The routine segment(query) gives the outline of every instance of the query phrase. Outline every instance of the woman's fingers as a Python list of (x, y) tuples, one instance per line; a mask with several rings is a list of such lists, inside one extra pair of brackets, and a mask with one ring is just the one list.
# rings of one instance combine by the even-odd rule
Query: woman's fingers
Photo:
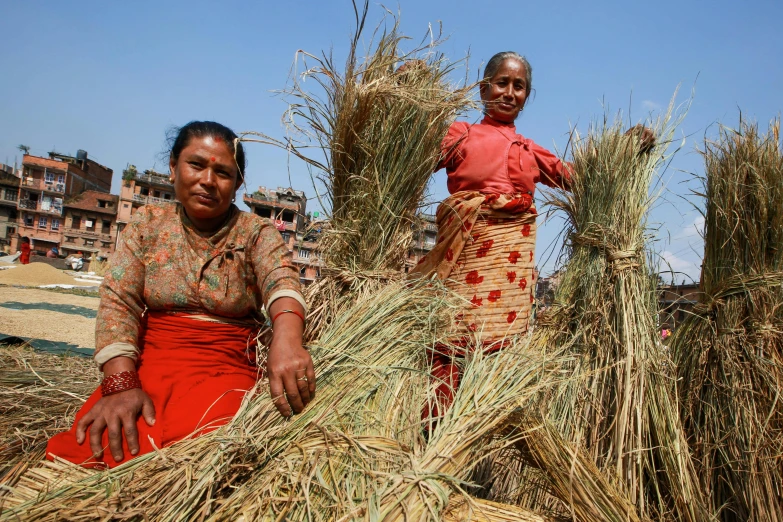
[[(121, 418), (122, 426), (130, 453), (135, 456), (139, 451), (138, 432), (135, 420), (135, 415), (127, 414)], [(120, 440), (120, 448), (122, 447)]]
[(153, 426), (156, 420), (155, 417), (155, 410), (154, 405), (150, 397), (145, 394), (141, 412), (144, 419), (148, 426)]
[(270, 375), (269, 379), (270, 393), (273, 403), (279, 411), (280, 415), (287, 418), (291, 416), (293, 413), (288, 403), (284, 392), (283, 383), (280, 377)]
[(307, 370), (304, 368), (295, 371), (296, 384), (303, 406), (305, 406), (309, 403), (311, 399), (310, 392), (309, 379), (307, 375)]
[(95, 458), (100, 458), (103, 454), (103, 448), (102, 439), (103, 433), (106, 428), (106, 423), (103, 416), (97, 416), (90, 427), (90, 446)]
[(316, 386), (316, 377), (313, 365), (312, 360), (307, 364), (306, 374), (309, 391), (309, 400), (313, 400), (315, 398)]
[(288, 372), (282, 378), (288, 402), (294, 413), (300, 413), (304, 408), (297, 383), (294, 373), (297, 372)]
[(77, 444), (81, 445), (85, 441), (86, 435), (86, 431), (93, 422), (95, 416), (93, 412), (94, 408), (89, 411), (81, 418), (77, 424), (76, 428), (76, 438)]
[(108, 420), (108, 430), (109, 446), (112, 456), (117, 463), (124, 458), (122, 444), (122, 424), (119, 416), (114, 416)]

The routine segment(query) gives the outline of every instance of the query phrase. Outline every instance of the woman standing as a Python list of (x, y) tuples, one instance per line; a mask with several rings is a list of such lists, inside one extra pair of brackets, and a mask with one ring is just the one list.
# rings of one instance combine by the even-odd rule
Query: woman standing
[(315, 377), (312, 360), (302, 344), (304, 302), (290, 252), (271, 222), (240, 210), (232, 203), (244, 177), (245, 159), (242, 145), (232, 130), (213, 122), (192, 122), (181, 128), (170, 152), (170, 173), (178, 202), (141, 207), (122, 234), (122, 240), (101, 289), (101, 301), (97, 318), (95, 360), (105, 375), (102, 384), (79, 411), (73, 428), (50, 439), (47, 453), (84, 465), (118, 465), (131, 457), (213, 429), (228, 422), (237, 411), (246, 392), (253, 389), (262, 370), (255, 366), (255, 337), (264, 306), (272, 322), (273, 333), (265, 368), (273, 401), (283, 417), (301, 412), (315, 394)]
[(30, 239), (27, 237), (22, 237), (19, 248), (20, 252), (19, 261), (20, 263), (25, 265), (30, 263), (31, 247)]
[[(438, 243), (411, 273), (426, 276), (434, 274), (465, 299), (466, 307), (455, 319), (448, 346), (438, 347), (431, 353), (433, 377), (441, 383), (437, 389), (438, 404), (433, 407), (434, 414), (448, 406), (459, 383), (459, 368), (453, 357), (463, 356), (465, 347), (479, 345), (489, 352), (501, 348), (509, 337), (527, 332), (535, 296), (535, 265), (536, 211), (533, 198), (537, 182), (564, 190), (569, 188), (570, 168), (550, 152), (517, 132), (514, 123), (527, 102), (532, 86), (532, 69), (526, 58), (514, 52), (502, 52), (493, 56), (486, 65), (479, 93), (484, 106), (484, 118), (480, 123), (454, 122), (443, 142), (439, 168), (447, 168), (449, 196), (437, 209)], [(640, 128), (642, 140), (652, 140), (650, 131)]]

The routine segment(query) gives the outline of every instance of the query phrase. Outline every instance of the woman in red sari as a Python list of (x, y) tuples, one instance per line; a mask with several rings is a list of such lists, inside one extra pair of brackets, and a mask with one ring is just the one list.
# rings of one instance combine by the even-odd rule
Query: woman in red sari
[[(456, 317), (448, 345), (436, 347), (431, 355), (433, 376), (440, 384), (437, 389), (438, 404), (433, 405), (434, 417), (449, 406), (460, 379), (460, 369), (455, 358), (463, 356), (469, 347), (480, 346), (486, 351), (498, 350), (513, 336), (525, 333), (528, 329), (535, 292), (535, 267), (536, 209), (534, 205), (535, 185), (541, 183), (556, 188), (569, 189), (570, 167), (549, 151), (518, 133), (514, 123), (526, 104), (532, 87), (532, 69), (526, 58), (514, 52), (502, 52), (493, 56), (486, 65), (479, 93), (484, 106), (484, 118), (480, 123), (454, 122), (443, 141), (441, 159), (437, 169), (446, 168), (450, 195), (437, 209), (438, 243), (413, 271), (414, 275), (434, 275), (445, 281), (445, 285), (463, 297), (467, 305)], [(650, 131), (637, 126), (634, 130), (646, 143), (654, 139)]]
[(22, 264), (30, 264), (31, 246), (29, 237), (21, 237), (19, 249), (20, 251), (19, 262)]
[[(133, 217), (121, 236), (121, 243), (102, 286), (96, 326), (96, 361), (105, 376), (102, 384), (78, 412), (73, 428), (50, 439), (46, 454), (84, 465), (113, 467), (138, 455), (223, 425), (233, 417), (246, 394), (265, 370), (274, 403), (283, 417), (300, 412), (315, 395), (315, 376), (311, 357), (302, 344), (305, 308), (291, 254), (271, 221), (238, 210), (233, 201), (244, 176), (245, 160), (242, 144), (231, 130), (215, 122), (192, 122), (181, 128), (170, 153), (170, 171), (178, 202), (144, 206)], [(265, 368), (256, 368), (254, 339), (262, 319), (261, 308), (265, 308), (274, 328)]]

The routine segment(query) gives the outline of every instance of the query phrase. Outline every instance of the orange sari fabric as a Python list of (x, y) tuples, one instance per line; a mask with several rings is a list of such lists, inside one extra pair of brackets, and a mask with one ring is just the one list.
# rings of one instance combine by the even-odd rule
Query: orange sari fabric
[[(149, 427), (141, 416), (137, 421), (140, 449), (139, 455), (164, 447), (182, 439), (211, 431), (229, 422), (237, 412), (246, 393), (254, 388), (261, 372), (255, 363), (255, 342), (256, 328), (252, 326), (197, 320), (178, 314), (153, 312), (148, 315), (142, 337), (138, 371), (143, 389), (154, 403), (156, 423)], [(93, 458), (89, 442), (89, 433), (83, 445), (76, 444), (76, 424), (101, 398), (100, 387), (91, 396), (78, 412), (72, 429), (50, 438), (47, 448), (47, 458), (51, 459), (53, 455), (87, 467), (114, 467), (132, 458), (123, 436), (124, 459), (118, 462), (114, 460), (108, 448), (108, 432), (103, 433), (104, 454), (99, 460)]]

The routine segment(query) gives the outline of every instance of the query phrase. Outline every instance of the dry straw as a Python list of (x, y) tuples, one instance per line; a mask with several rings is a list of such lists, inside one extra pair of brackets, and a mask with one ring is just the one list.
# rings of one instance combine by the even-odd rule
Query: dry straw
[(70, 426), (77, 410), (99, 383), (99, 375), (92, 360), (83, 357), (40, 354), (25, 346), (8, 346), (0, 349), (0, 502), (6, 488), (14, 485), (24, 472), (43, 458), (46, 442), (50, 436)]
[[(574, 134), (572, 191), (554, 196), (553, 205), (566, 213), (570, 256), (555, 297), (556, 304), (534, 333), (535, 342), (554, 354), (571, 355), (570, 363), (560, 369), (573, 377), (550, 392), (544, 412), (547, 430), (529, 442), (530, 459), (539, 463), (554, 495), (567, 502), (564, 511), (581, 519), (629, 520), (650, 519), (701, 521), (708, 519), (679, 418), (670, 363), (658, 342), (656, 280), (648, 262), (646, 220), (653, 198), (650, 193), (656, 172), (667, 159), (665, 155), (675, 129), (672, 104), (667, 113), (651, 126), (658, 140), (650, 153), (644, 153), (638, 135), (622, 133), (622, 121), (605, 119), (592, 127), (585, 138)], [(527, 506), (551, 508), (551, 500), (538, 494), (527, 495)], [(568, 474), (560, 467), (570, 461)]]
[(783, 396), (783, 250), (783, 156), (779, 139), (779, 121), (774, 121), (766, 135), (760, 134), (757, 126), (741, 120), (737, 131), (722, 126), (717, 141), (707, 142), (703, 152), (706, 164), (704, 182), (705, 214), (705, 253), (702, 267), (701, 298), (693, 313), (675, 331), (671, 344), (678, 368), (682, 418), (688, 431), (704, 489), (710, 497), (712, 508), (724, 521), (747, 520), (783, 521)]

